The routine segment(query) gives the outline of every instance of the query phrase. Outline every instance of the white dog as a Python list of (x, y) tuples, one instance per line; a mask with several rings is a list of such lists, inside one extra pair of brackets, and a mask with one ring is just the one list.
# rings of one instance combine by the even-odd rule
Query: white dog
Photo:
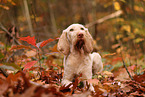
[[(91, 53), (93, 49), (93, 39), (90, 34), (87, 28), (80, 24), (71, 24), (67, 29), (63, 30), (63, 32), (59, 39), (57, 47), (58, 47), (58, 50), (64, 54), (64, 73), (62, 83), (64, 85), (68, 85), (72, 82), (74, 75), (79, 74), (81, 73), (82, 75), (81, 79), (83, 80), (85, 85), (85, 81), (92, 78), (92, 74), (97, 74), (95, 73), (100, 72), (103, 70), (103, 66), (102, 62), (101, 57), (98, 53), (95, 53), (95, 52), (91, 54)], [(94, 89), (92, 85), (91, 84), (89, 89), (92, 91), (94, 91)]]

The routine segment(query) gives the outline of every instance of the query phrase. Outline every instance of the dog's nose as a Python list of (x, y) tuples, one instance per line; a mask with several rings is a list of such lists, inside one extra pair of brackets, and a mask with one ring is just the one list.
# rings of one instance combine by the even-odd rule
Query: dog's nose
[(78, 38), (83, 38), (83, 34), (81, 33), (79, 33), (78, 36)]

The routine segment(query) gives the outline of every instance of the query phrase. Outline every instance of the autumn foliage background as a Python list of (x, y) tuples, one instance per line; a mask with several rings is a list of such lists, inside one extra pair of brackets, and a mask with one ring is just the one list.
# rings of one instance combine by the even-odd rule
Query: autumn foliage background
[[(45, 97), (43, 96), (52, 97), (69, 97), (95, 97), (102, 96), (113, 97), (117, 96), (121, 97), (126, 96), (134, 97), (135, 96), (139, 96), (144, 97), (145, 95), (145, 37), (145, 0), (0, 0), (0, 96), (5, 97), (21, 97), (26, 96)], [(73, 88), (69, 86), (65, 87), (61, 85), (61, 81), (63, 74), (63, 55), (57, 51), (57, 42), (62, 31), (72, 23), (79, 23), (85, 25), (89, 30), (94, 39), (94, 51), (95, 51), (101, 54), (104, 67), (103, 72), (93, 76), (93, 79), (87, 81), (87, 87), (83, 88), (80, 86), (82, 85), (79, 79), (81, 75), (76, 76), (72, 84)], [(89, 83), (93, 84), (95, 89), (94, 93), (88, 91)]]

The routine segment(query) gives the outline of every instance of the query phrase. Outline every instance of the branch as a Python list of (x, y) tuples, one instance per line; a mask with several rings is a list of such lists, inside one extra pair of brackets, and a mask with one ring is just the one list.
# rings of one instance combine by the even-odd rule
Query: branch
[(4, 31), (10, 36), (20, 45), (23, 45), (12, 35), (11, 34), (0, 22), (0, 28)]
[(112, 18), (114, 18), (119, 16), (124, 13), (120, 10), (119, 10), (115, 12), (102, 18), (95, 21), (87, 24), (84, 26), (89, 27), (90, 27), (96, 24), (99, 24), (103, 22)]

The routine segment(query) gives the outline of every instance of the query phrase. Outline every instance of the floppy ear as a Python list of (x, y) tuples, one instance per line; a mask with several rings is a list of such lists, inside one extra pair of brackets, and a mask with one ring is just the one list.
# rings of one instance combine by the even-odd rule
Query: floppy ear
[(93, 51), (93, 39), (88, 30), (87, 28), (86, 33), (86, 37), (84, 41), (85, 41), (85, 43), (84, 48), (85, 52), (90, 53)]
[(67, 37), (67, 33), (65, 29), (59, 39), (57, 46), (57, 49), (65, 55), (68, 55), (70, 50), (68, 49), (70, 49), (69, 44)]

